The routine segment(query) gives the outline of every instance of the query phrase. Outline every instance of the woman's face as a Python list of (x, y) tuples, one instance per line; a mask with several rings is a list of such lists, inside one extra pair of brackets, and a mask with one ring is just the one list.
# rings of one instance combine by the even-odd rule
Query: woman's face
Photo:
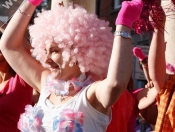
[(58, 45), (54, 43), (50, 44), (47, 44), (45, 49), (46, 53), (45, 63), (48, 65), (51, 72), (53, 78), (57, 79), (68, 80), (72, 78), (72, 75), (74, 71), (74, 67), (69, 67), (69, 61), (66, 65), (64, 69), (62, 68), (61, 67), (63, 62), (62, 59), (62, 49), (58, 48)]

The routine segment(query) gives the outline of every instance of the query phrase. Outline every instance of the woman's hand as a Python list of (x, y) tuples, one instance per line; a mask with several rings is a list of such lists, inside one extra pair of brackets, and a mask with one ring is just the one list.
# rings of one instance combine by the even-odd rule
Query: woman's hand
[(148, 82), (145, 86), (145, 88), (150, 88), (154, 87), (154, 85), (152, 81), (148, 81)]
[(165, 12), (164, 12), (163, 8), (161, 8), (158, 10), (154, 10), (155, 7), (152, 8), (154, 9), (150, 12), (149, 17), (149, 19), (151, 23), (154, 28), (155, 31), (164, 29), (166, 18)]
[(134, 23), (139, 16), (142, 10), (143, 4), (142, 0), (133, 0), (131, 1), (126, 1), (122, 2), (122, 7), (119, 13), (118, 14), (116, 21), (116, 25), (124, 25), (130, 28), (132, 27), (133, 21)]

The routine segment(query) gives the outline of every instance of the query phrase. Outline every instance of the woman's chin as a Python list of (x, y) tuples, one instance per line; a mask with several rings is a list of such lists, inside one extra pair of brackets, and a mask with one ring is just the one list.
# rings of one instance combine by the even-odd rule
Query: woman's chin
[(53, 72), (54, 71), (51, 72), (52, 78), (56, 79), (60, 79), (60, 74), (61, 76), (60, 72), (57, 71), (56, 73), (55, 71)]

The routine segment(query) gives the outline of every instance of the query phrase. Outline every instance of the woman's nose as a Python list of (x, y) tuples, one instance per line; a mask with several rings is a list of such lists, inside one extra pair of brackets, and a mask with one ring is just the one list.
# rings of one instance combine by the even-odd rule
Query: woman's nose
[(44, 62), (47, 64), (49, 64), (51, 61), (50, 54), (46, 54)]

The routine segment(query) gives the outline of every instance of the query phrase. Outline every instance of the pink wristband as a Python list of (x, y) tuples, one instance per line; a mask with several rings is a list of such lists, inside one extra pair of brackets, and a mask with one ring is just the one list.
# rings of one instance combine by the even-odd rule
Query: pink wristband
[(32, 5), (37, 6), (43, 1), (41, 0), (28, 0)]

